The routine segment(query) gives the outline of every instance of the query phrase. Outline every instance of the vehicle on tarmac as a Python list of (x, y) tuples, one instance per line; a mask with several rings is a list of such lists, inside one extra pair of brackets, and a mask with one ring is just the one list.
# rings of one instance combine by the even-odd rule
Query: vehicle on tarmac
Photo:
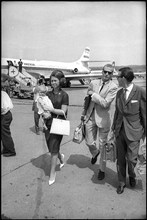
[(11, 98), (15, 97), (23, 99), (24, 98), (25, 100), (25, 98), (29, 99), (33, 99), (33, 86), (31, 86), (31, 84), (27, 83), (29, 84), (25, 85), (18, 80), (13, 77), (11, 77), (8, 75), (1, 73), (1, 84), (3, 88), (5, 91), (9, 91), (9, 94)]

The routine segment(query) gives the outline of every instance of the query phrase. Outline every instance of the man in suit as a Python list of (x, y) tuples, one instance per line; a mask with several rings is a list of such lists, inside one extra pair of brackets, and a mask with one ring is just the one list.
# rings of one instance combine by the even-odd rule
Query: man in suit
[(140, 140), (145, 137), (146, 129), (146, 91), (142, 88), (138, 86), (133, 83), (134, 75), (133, 70), (129, 67), (124, 67), (119, 70), (117, 79), (120, 87), (123, 87), (117, 92), (116, 99), (116, 107), (112, 126), (112, 130), (114, 133), (116, 139), (117, 157), (117, 167), (118, 179), (119, 183), (117, 189), (117, 193), (119, 194), (123, 193), (124, 189), (126, 185), (126, 166), (128, 162), (128, 168), (129, 182), (131, 187), (135, 187), (136, 183), (136, 178), (135, 180), (136, 175), (134, 169), (137, 163), (138, 152), (139, 148)]
[[(101, 180), (105, 178), (106, 163), (105, 154), (105, 146), (107, 142), (107, 139), (111, 124), (110, 109), (111, 104), (114, 99), (116, 95), (118, 86), (112, 81), (112, 78), (114, 70), (114, 66), (110, 64), (106, 64), (103, 68), (102, 73), (102, 78), (100, 79), (93, 80), (90, 84), (87, 93), (87, 100), (85, 97), (84, 109), (82, 113), (81, 120), (84, 120), (86, 133), (85, 140), (86, 144), (89, 148), (89, 150), (92, 156), (91, 163), (94, 164), (96, 163), (98, 155), (100, 154), (100, 167), (98, 175), (98, 179)], [(98, 135), (99, 146), (97, 146), (97, 133)], [(88, 100), (89, 100), (88, 107), (86, 103), (87, 101)]]
[(20, 59), (18, 63), (19, 67), (19, 72), (23, 73), (22, 72), (22, 67), (23, 63), (21, 59)]

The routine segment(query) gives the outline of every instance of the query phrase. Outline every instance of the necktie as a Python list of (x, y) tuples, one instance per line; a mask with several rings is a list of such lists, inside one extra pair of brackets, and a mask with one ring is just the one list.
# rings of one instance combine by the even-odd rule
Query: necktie
[(126, 100), (127, 99), (126, 95), (127, 89), (125, 87), (124, 92), (124, 99)]
[(105, 82), (103, 82), (99, 92), (100, 93), (104, 86)]

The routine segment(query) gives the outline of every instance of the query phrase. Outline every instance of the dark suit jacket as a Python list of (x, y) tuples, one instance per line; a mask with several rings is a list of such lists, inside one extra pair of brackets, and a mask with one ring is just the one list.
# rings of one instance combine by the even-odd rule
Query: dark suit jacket
[(123, 88), (118, 91), (116, 97), (116, 108), (113, 121), (112, 130), (114, 130), (116, 138), (118, 136), (123, 122), (126, 135), (129, 140), (134, 141), (140, 140), (146, 133), (146, 91), (142, 88), (134, 84), (133, 83), (133, 88), (127, 100), (124, 99)]

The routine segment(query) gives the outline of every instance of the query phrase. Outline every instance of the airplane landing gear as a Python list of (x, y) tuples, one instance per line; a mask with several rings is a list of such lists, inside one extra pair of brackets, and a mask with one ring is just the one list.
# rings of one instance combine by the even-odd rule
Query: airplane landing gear
[(67, 81), (66, 79), (66, 83), (65, 87), (69, 88), (71, 86), (71, 82), (69, 80)]

